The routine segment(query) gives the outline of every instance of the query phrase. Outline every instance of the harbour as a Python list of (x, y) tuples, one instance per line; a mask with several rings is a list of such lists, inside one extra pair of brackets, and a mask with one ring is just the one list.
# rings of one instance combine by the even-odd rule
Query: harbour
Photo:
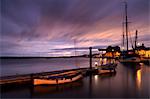
[(13, 1), (5, 0), (1, 0), (2, 6), (1, 16), (2, 18), (2, 39), (0, 39), (1, 46), (0, 49), (0, 79), (1, 97), (2, 99), (9, 98), (28, 98), (32, 99), (37, 98), (146, 98), (150, 99), (150, 79), (149, 75), (150, 71), (150, 55), (149, 24), (148, 0), (143, 1), (137, 0), (130, 1), (128, 0), (121, 1), (117, 0), (112, 1), (100, 0), (93, 0), (91, 1), (87, 0), (84, 2), (80, 0), (72, 0), (71, 2), (68, 0), (59, 1), (55, 0), (49, 0), (41, 1), (43, 0), (21, 1), (17, 0)]
[[(24, 58), (20, 59), (16, 58), (1, 58), (2, 63), (1, 66), (3, 72), (5, 68), (9, 68), (13, 65), (16, 71), (19, 65), (21, 68), (17, 74), (8, 74), (7, 72), (14, 73), (12, 68), (5, 73), (2, 74), (6, 76), (1, 76), (0, 84), (2, 91), (2, 98), (8, 98), (12, 97), (17, 98), (40, 98), (40, 97), (44, 98), (48, 97), (49, 98), (79, 98), (71, 94), (78, 93), (80, 98), (108, 98), (149, 98), (149, 79), (148, 74), (150, 71), (150, 65), (142, 61), (133, 63), (131, 59), (131, 63), (127, 62), (129, 64), (125, 64), (120, 61), (120, 54), (118, 54), (120, 51), (118, 47), (108, 47), (104, 50), (105, 49), (97, 49), (97, 52), (93, 54), (93, 50), (96, 49), (91, 47), (87, 50), (89, 50), (89, 55), (72, 57), (65, 58), (61, 57), (53, 58)], [(26, 72), (23, 70), (28, 70), (26, 66), (32, 66), (31, 72), (27, 71)], [(17, 91), (21, 88), (23, 94), (17, 95)], [(44, 68), (52, 68), (50, 69), (45, 69), (48, 71), (42, 72), (43, 66), (47, 66)], [(73, 91), (68, 96), (67, 92)], [(12, 90), (14, 94), (9, 94)], [(79, 93), (76, 87), (80, 89)], [(39, 66), (38, 70), (35, 69)], [(55, 65), (58, 68), (54, 68)], [(24, 92), (25, 89), (28, 92)], [(90, 89), (85, 89), (88, 87)], [(103, 94), (99, 94), (99, 92), (102, 93)], [(105, 53), (103, 52), (100, 51), (105, 51)], [(144, 80), (141, 79), (148, 79)]]
[[(98, 74), (93, 74), (88, 76), (84, 76), (84, 78), (80, 80), (70, 83), (63, 84), (57, 85), (47, 85), (31, 86), (31, 83), (27, 83), (23, 85), (21, 84), (17, 84), (14, 86), (6, 86), (1, 88), (2, 90), (1, 92), (2, 98), (28, 98), (90, 98), (88, 97), (96, 98), (100, 98), (98, 97), (105, 98), (112, 98), (110, 97), (117, 98), (148, 98), (149, 96), (149, 80), (150, 82), (149, 78), (150, 66), (143, 64), (140, 65), (138, 69), (130, 67), (125, 66), (120, 63), (119, 62), (116, 71), (116, 73)], [(82, 58), (80, 58), (80, 60), (85, 60)], [(89, 62), (87, 59), (87, 64), (89, 64)], [(50, 72), (53, 73), (55, 72)], [(148, 80), (143, 80), (146, 79)]]

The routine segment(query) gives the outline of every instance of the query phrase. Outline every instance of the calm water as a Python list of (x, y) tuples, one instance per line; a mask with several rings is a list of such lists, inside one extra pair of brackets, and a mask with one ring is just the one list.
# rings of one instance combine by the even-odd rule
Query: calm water
[[(35, 86), (31, 88), (26, 86), (22, 87), (17, 87), (13, 89), (9, 90), (2, 91), (1, 95), (2, 95), (3, 98), (53, 98), (90, 98), (88, 97), (97, 98), (145, 98), (149, 98), (150, 96), (150, 75), (149, 77), (150, 71), (150, 66), (142, 64), (140, 66), (136, 66), (139, 68), (132, 68), (128, 66), (125, 66), (119, 63), (117, 67), (116, 74), (106, 75), (94, 75), (85, 77), (81, 80), (80, 81), (64, 85), (54, 86)], [(85, 67), (89, 66), (89, 59), (85, 58), (80, 58), (76, 59), (72, 58), (61, 58), (59, 59), (24, 59), (16, 60), (12, 59), (8, 60), (2, 60), (1, 68), (2, 70), (2, 75), (9, 75), (19, 73), (19, 74), (26, 73), (37, 72), (62, 69), (67, 68), (67, 69), (80, 67)]]
[(34, 73), (43, 72), (59, 70), (70, 69), (82, 67), (88, 67), (89, 65), (88, 58), (50, 58), (48, 59), (44, 58), (38, 59), (40, 58), (35, 59), (36, 58), (32, 59), (2, 59), (1, 62), (0, 67), (1, 71), (1, 75), (0, 76), (5, 76), (14, 75), (25, 74)]

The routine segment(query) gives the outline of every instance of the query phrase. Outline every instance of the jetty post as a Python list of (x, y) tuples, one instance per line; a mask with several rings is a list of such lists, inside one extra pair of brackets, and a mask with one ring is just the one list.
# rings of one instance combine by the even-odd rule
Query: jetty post
[(92, 47), (89, 47), (89, 56), (90, 60), (89, 63), (90, 65), (88, 73), (89, 77), (89, 96), (91, 99), (92, 95), (92, 75), (94, 72), (92, 69)]
[(90, 66), (90, 70), (92, 70), (92, 47), (89, 47), (89, 51), (90, 63), (89, 62)]
[(34, 73), (30, 74), (30, 84), (32, 88), (34, 85), (34, 74), (32, 74)]
[(34, 73), (30, 74), (30, 87), (29, 85), (30, 93), (30, 98), (33, 98), (34, 88), (34, 76), (33, 78), (34, 74), (32, 74)]

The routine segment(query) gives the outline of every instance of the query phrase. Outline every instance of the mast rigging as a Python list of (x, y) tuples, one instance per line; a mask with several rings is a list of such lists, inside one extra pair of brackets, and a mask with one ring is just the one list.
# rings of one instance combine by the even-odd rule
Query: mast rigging
[(127, 10), (127, 2), (125, 2), (125, 28), (126, 36), (127, 48), (127, 52), (128, 50), (128, 23)]

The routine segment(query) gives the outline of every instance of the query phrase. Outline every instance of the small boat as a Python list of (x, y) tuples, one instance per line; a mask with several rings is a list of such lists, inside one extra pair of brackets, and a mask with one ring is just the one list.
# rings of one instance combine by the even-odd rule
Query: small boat
[(64, 85), (65, 84), (62, 84), (58, 86), (57, 85), (51, 86), (43, 86), (37, 85), (39, 86), (34, 86), (33, 89), (29, 89), (31, 90), (33, 95), (38, 95), (39, 96), (43, 95), (47, 95), (51, 93), (52, 94), (58, 94), (59, 92), (63, 93), (61, 92), (68, 92), (69, 90), (76, 89), (78, 87), (79, 87), (83, 86), (83, 82), (79, 80), (80, 81), (71, 82), (73, 83), (68, 83)]
[[(75, 71), (71, 70), (73, 71), (61, 72), (62, 73), (58, 72), (60, 73), (44, 76), (40, 76), (37, 78), (33, 80), (34, 85), (55, 85), (69, 83), (74, 82), (82, 78), (83, 76), (83, 72), (80, 70), (75, 70), (77, 71), (73, 70)], [(75, 46), (75, 42), (74, 40), (74, 44)], [(76, 51), (75, 49), (75, 53), (76, 55)], [(76, 66), (78, 67), (77, 64)]]
[(99, 66), (96, 66), (96, 68), (99, 74), (108, 73), (116, 72), (116, 70), (115, 70), (117, 66), (117, 63), (106, 63), (108, 64), (103, 64)]
[(58, 74), (56, 74), (48, 76), (41, 76), (35, 79), (34, 80), (34, 85), (45, 85), (49, 84), (52, 85), (61, 84), (73, 82), (78, 80), (82, 78), (83, 76), (81, 71), (73, 71), (69, 72), (66, 72)]
[(99, 65), (96, 61), (95, 64), (95, 69), (97, 69), (98, 74), (111, 73), (116, 72), (117, 63), (115, 59), (102, 59), (101, 61), (100, 59), (100, 63)]

